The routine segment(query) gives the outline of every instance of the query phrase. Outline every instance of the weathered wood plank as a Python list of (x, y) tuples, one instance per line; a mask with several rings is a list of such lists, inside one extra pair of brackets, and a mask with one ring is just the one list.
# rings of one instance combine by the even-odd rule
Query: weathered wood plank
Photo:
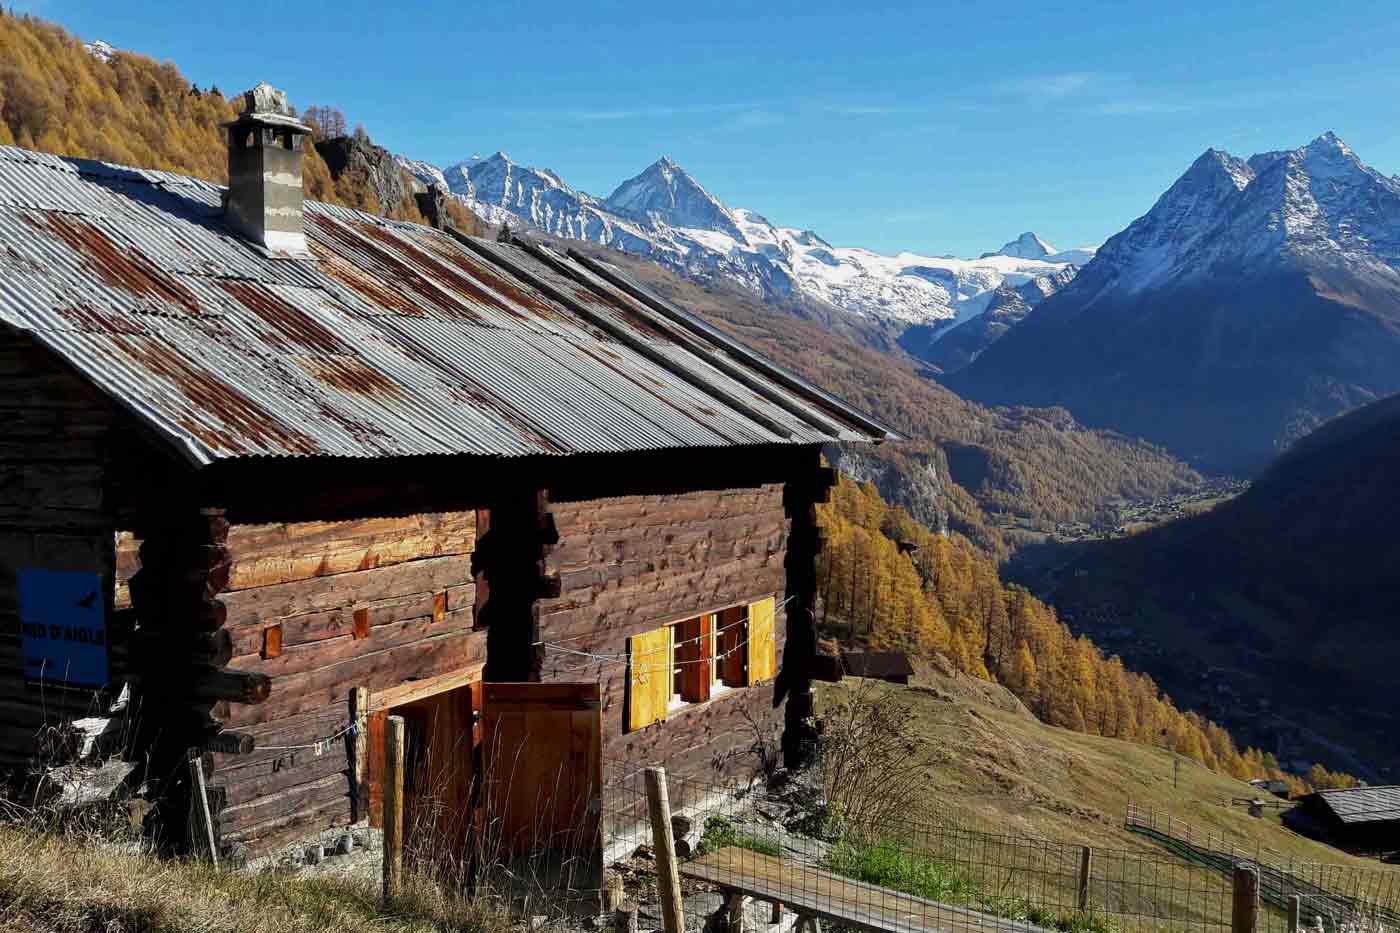
[(364, 604), (349, 605), (333, 609), (265, 620), (260, 627), (244, 626), (233, 633), (234, 657), (256, 653), (262, 643), (261, 628), (271, 624), (282, 625), (283, 650), (328, 639), (352, 635), (354, 631), (354, 613), (357, 609), (366, 611), (369, 628), (407, 619), (431, 616), (441, 596), (446, 593), (445, 610), (470, 609), (474, 603), (475, 589), (471, 583), (429, 593), (416, 593), (388, 598)]
[(484, 661), (486, 640), (484, 631), (432, 637), (386, 650), (378, 650), (314, 671), (279, 678), (270, 702), (252, 706), (234, 706), (226, 724), (231, 728), (271, 721), (311, 710), (346, 703), (346, 691), (357, 684), (378, 690), (412, 680), (462, 668), (475, 661)]
[(380, 517), (346, 521), (234, 526), (230, 533), (229, 548), (234, 560), (228, 591), (232, 591), (385, 567), (420, 559), (470, 554), (475, 548), (476, 528), (474, 512), (448, 512), (402, 517)]
[(243, 803), (226, 806), (220, 811), (219, 819), (221, 827), (232, 831), (266, 821), (281, 814), (291, 813), (329, 801), (345, 798), (348, 806), (349, 785), (342, 771), (265, 794)]
[(222, 842), (226, 844), (237, 842), (247, 843), (255, 854), (268, 852), (318, 831), (339, 824), (348, 824), (350, 802), (347, 794), (329, 796), (322, 800), (310, 801), (299, 810), (289, 810), (260, 822), (231, 827), (222, 833)]
[[(350, 660), (374, 650), (385, 650), (429, 637), (468, 632), (472, 630), (473, 616), (471, 606), (447, 614), (442, 622), (435, 622), (431, 614), (388, 622), (372, 627), (367, 639), (357, 639), (350, 634), (299, 645), (288, 646), (284, 636), (280, 655), (266, 659), (259, 653), (235, 657), (228, 663), (231, 669), (255, 671), (277, 678), (319, 669)], [(431, 598), (428, 607), (431, 613)]]
[(879, 933), (969, 933), (991, 929), (1013, 933), (1044, 933), (1043, 929), (1027, 923), (1003, 919), (965, 907), (937, 902), (835, 875), (805, 864), (734, 847), (727, 847), (681, 865), (681, 876), (768, 901), (780, 901), (799, 914), (826, 918), (838, 924)]
[(226, 625), (236, 628), (304, 613), (330, 610), (418, 593), (429, 593), (472, 583), (470, 556), (451, 556), (420, 560), (384, 567), (253, 588), (221, 594), (219, 598), (227, 608)]

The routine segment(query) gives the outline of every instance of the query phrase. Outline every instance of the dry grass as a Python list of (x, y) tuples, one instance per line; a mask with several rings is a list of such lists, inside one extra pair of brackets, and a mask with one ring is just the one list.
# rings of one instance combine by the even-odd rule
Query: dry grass
[(172, 861), (86, 838), (40, 833), (12, 826), (0, 826), (0, 929), (22, 933), (312, 933), (333, 929), (339, 933), (490, 933), (512, 929), (505, 912), (484, 899), (473, 900), (410, 877), (402, 897), (387, 907), (380, 902), (378, 884), (335, 878), (306, 878), (283, 872), (252, 873), (217, 870), (205, 864)]
[[(1245, 807), (1229, 805), (1230, 798), (1258, 796), (1258, 792), (1247, 784), (1184, 759), (1180, 768), (1180, 787), (1173, 787), (1173, 755), (1165, 750), (1048, 726), (1032, 717), (1005, 689), (966, 677), (923, 672), (911, 688), (879, 685), (913, 707), (912, 730), (921, 746), (932, 751), (935, 759), (918, 784), (924, 807), (971, 829), (1080, 843), (1104, 848), (1161, 851), (1154, 844), (1122, 827), (1129, 800), (1191, 824), (1194, 829), (1222, 838), (1245, 850), (1261, 845), (1300, 861), (1383, 868), (1376, 861), (1359, 859), (1295, 834), (1282, 825), (1276, 809), (1268, 808), (1263, 819), (1248, 816)], [(825, 688), (824, 703), (847, 694), (854, 686), (850, 683)]]

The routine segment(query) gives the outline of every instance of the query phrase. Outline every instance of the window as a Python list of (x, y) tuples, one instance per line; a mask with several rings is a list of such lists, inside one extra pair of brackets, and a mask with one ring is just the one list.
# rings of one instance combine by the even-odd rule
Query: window
[(637, 729), (667, 718), (667, 714), (691, 704), (703, 703), (724, 690), (755, 685), (776, 676), (775, 599), (771, 597), (669, 624), (629, 638), (628, 729)]

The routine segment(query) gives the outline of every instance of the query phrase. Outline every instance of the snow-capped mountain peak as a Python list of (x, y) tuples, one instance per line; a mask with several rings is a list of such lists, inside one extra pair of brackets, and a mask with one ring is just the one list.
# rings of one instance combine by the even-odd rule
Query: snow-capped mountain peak
[(1064, 404), (1079, 418), (1172, 446), (1214, 469), (1255, 469), (1298, 436), (1339, 411), (1400, 389), (1400, 183), (1365, 165), (1340, 137), (1330, 131), (1295, 149), (1266, 152), (1242, 159), (1216, 148), (1203, 153), (1144, 214), (1108, 241), (1074, 279), (951, 379), (953, 387), (984, 403)]
[[(1017, 286), (1068, 270), (1092, 257), (1092, 247), (1058, 254), (1041, 237), (1028, 233), (1008, 244), (1001, 252), (973, 260), (902, 253), (891, 257), (855, 247), (836, 247), (812, 230), (777, 226), (756, 211), (727, 207), (669, 155), (663, 155), (637, 175), (623, 182), (604, 200), (573, 188), (552, 170), (518, 165), (501, 151), (484, 159), (475, 157), (439, 172), (452, 192), (487, 222), (537, 229), (556, 236), (586, 240), (643, 255), (694, 278), (727, 278), (767, 298), (786, 301), (811, 299), (900, 332), (911, 325), (927, 325), (938, 334), (949, 325), (978, 315), (1002, 283)], [(426, 184), (435, 178), (431, 169), (408, 159), (399, 163)]]
[(1057, 252), (1049, 243), (1035, 233), (1029, 231), (1021, 234), (1018, 238), (1003, 245), (995, 254), (999, 255), (1027, 259), (1042, 259)]
[(1208, 149), (1158, 200), (1149, 212), (1104, 244), (1076, 287), (1135, 294), (1170, 282), (1179, 285), (1220, 275), (1259, 274), (1302, 261), (1363, 268), (1400, 282), (1400, 184), (1365, 165), (1337, 134), (1328, 131), (1300, 148), (1267, 152), (1242, 159), (1220, 150)]
[(640, 220), (654, 219), (673, 227), (719, 231), (740, 240), (743, 236), (734, 213), (703, 187), (671, 157), (664, 155), (640, 174), (622, 183), (604, 202), (611, 211)]

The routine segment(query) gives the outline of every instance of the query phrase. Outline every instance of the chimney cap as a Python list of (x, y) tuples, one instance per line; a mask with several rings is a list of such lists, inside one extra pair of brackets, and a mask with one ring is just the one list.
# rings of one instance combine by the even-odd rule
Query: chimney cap
[(292, 111), (285, 92), (264, 81), (258, 83), (255, 87), (243, 93), (243, 115), (264, 114), (272, 114), (291, 117)]
[(310, 133), (311, 129), (294, 116), (285, 92), (264, 81), (240, 95), (242, 106), (239, 118), (221, 125), (228, 126), (252, 123), (287, 127), (305, 133)]

